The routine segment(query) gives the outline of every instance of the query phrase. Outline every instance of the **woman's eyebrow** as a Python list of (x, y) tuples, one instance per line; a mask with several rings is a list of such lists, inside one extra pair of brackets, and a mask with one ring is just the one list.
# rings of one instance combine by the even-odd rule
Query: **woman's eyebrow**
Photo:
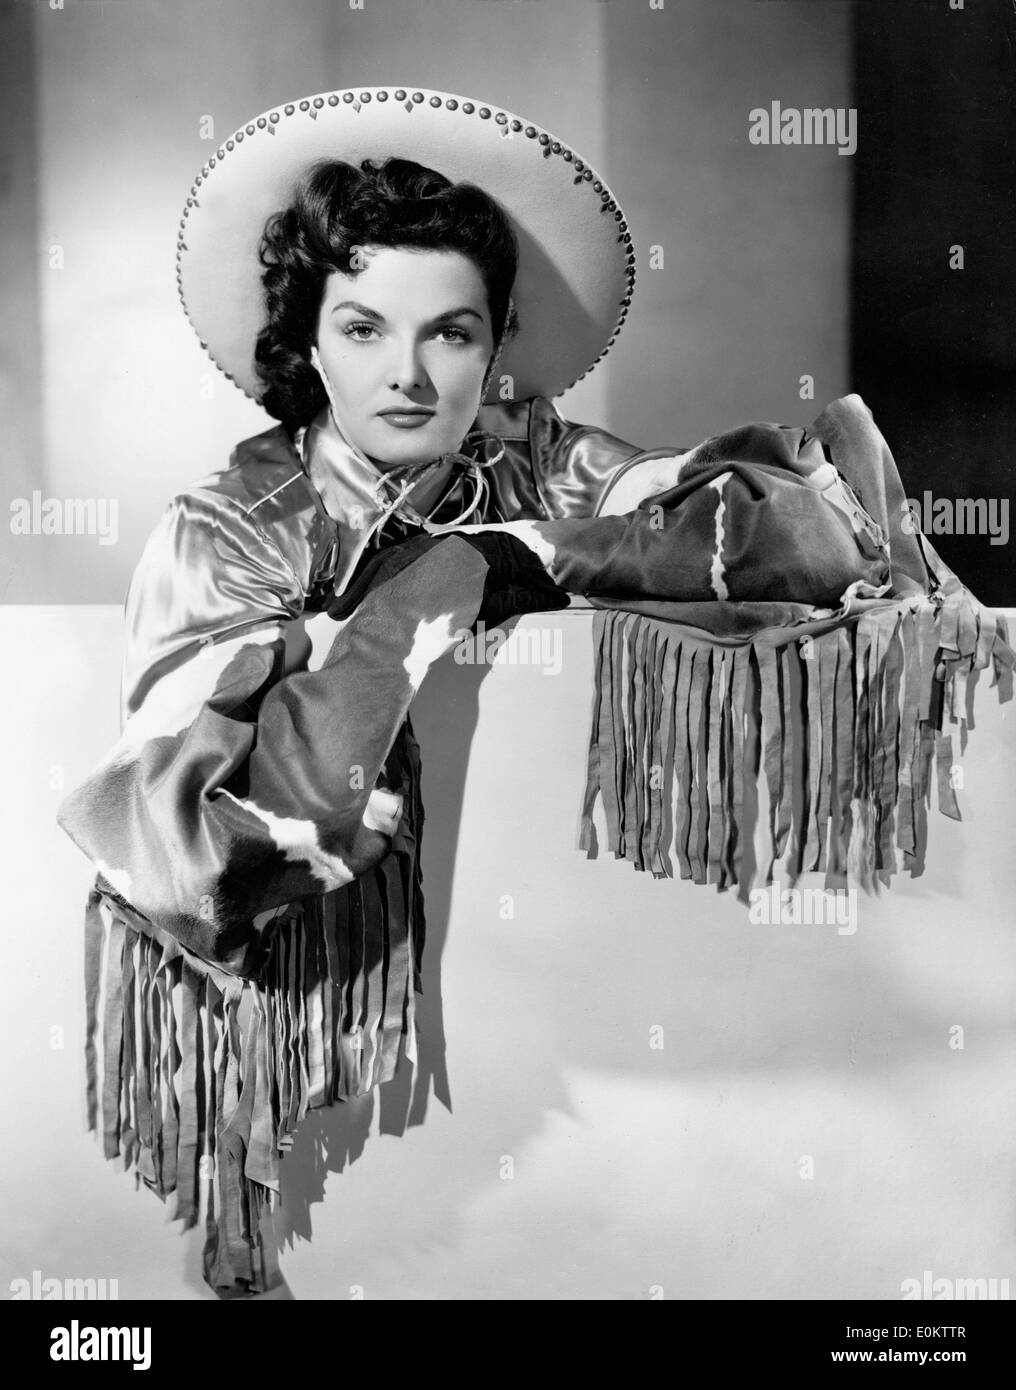
[(332, 313), (333, 313), (345, 308), (351, 309), (365, 317), (368, 317), (380, 323), (385, 322), (384, 316), (366, 306), (354, 301), (343, 301), (333, 306)]
[(478, 320), (482, 322), (482, 315), (470, 306), (460, 306), (462, 307), (447, 311), (436, 317), (432, 322), (439, 323), (464, 315), (470, 315)]
[[(366, 306), (355, 301), (343, 301), (332, 307), (332, 313), (342, 309), (350, 309), (378, 323), (386, 322), (384, 316)], [(470, 306), (466, 305), (445, 312), (435, 317), (431, 322), (435, 324), (439, 324), (463, 315), (470, 315), (482, 322), (482, 315)]]

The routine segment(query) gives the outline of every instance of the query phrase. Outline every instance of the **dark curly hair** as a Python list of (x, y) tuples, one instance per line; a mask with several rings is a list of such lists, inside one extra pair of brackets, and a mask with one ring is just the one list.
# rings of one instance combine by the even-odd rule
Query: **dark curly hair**
[(257, 338), (255, 360), (262, 385), (261, 404), (291, 432), (308, 423), (328, 402), (322, 383), (309, 358), (327, 276), (337, 268), (351, 274), (352, 252), (357, 245), (455, 250), (471, 258), (483, 278), (496, 342), (518, 331), (514, 306), (509, 317), (509, 298), (518, 266), (518, 244), (502, 207), (480, 188), (468, 182), (453, 183), (438, 172), (409, 160), (392, 157), (382, 161), (367, 159), (358, 167), (343, 161), (322, 162), (310, 169), (297, 186), (291, 205), (268, 218), (259, 248), (267, 319)]

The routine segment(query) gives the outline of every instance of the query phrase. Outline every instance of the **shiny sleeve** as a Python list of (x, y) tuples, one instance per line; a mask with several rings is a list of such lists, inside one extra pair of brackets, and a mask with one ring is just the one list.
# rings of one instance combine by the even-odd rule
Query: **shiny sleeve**
[(609, 494), (613, 498), (622, 477), (625, 481), (622, 511), (633, 510), (642, 498), (673, 484), (684, 451), (676, 446), (649, 450), (625, 441), (601, 427), (567, 421), (547, 398), (533, 397), (529, 420), (529, 444), (534, 480), (543, 510), (548, 520), (592, 517), (601, 514)]
[[(239, 974), (254, 974), (267, 946), (264, 932), (273, 910), (299, 898), (341, 887), (388, 854), (400, 829), (404, 789), (377, 785), (413, 694), (405, 679), (391, 680), (403, 659), (404, 634), (383, 630), (343, 662), (342, 624), (331, 620), (330, 650), (321, 669), (284, 674), (286, 636), (304, 607), (302, 586), (278, 547), (243, 510), (219, 497), (191, 493), (172, 502), (145, 547), (127, 594), (122, 733), (105, 758), (58, 806), (57, 822), (97, 867), (102, 889), (206, 960)], [(365, 699), (373, 688), (386, 691), (368, 717)], [(412, 597), (404, 603), (404, 619), (412, 616)]]

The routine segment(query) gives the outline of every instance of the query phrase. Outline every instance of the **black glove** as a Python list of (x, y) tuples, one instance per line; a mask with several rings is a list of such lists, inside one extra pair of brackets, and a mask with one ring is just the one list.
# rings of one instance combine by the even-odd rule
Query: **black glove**
[(433, 547), (452, 539), (467, 543), (481, 554), (488, 566), (477, 623), (482, 621), (485, 627), (493, 626), (525, 613), (559, 610), (569, 605), (569, 594), (554, 583), (531, 550), (512, 534), (491, 531), (474, 534), (451, 533), (439, 536), (423, 535), (381, 550), (361, 567), (344, 591), (334, 597), (326, 609), (331, 617), (341, 620), (351, 615), (368, 592), (383, 585)]

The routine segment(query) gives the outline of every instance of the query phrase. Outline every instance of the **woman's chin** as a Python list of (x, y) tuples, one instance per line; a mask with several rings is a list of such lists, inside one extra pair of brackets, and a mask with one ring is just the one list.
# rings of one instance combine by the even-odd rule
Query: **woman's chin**
[(425, 463), (447, 453), (457, 451), (462, 441), (449, 442), (444, 436), (435, 437), (424, 427), (419, 429), (403, 431), (407, 438), (391, 440), (372, 438), (362, 450), (375, 465), (382, 469)]

